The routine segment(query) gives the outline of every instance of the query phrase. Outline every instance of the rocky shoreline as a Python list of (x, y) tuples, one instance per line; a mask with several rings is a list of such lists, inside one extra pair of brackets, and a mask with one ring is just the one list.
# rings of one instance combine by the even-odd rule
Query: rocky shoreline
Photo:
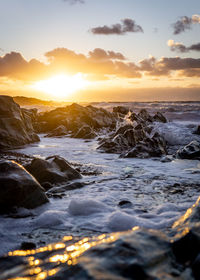
[[(54, 154), (45, 158), (39, 158), (15, 152), (11, 149), (39, 141), (38, 133), (45, 133), (47, 137), (64, 137), (79, 138), (85, 141), (98, 140), (97, 150), (102, 153), (116, 153), (121, 158), (156, 158), (163, 163), (176, 158), (181, 159), (200, 160), (200, 143), (195, 140), (180, 148), (174, 154), (169, 154), (170, 144), (155, 128), (157, 123), (167, 123), (165, 116), (158, 112), (152, 116), (144, 108), (136, 114), (131, 109), (122, 106), (114, 107), (112, 113), (101, 108), (97, 108), (90, 105), (85, 107), (75, 104), (69, 106), (58, 108), (49, 112), (39, 113), (34, 109), (29, 110), (20, 108), (11, 97), (0, 96), (0, 114), (1, 118), (0, 131), (0, 214), (15, 215), (20, 207), (31, 209), (48, 202), (50, 198), (61, 198), (66, 191), (83, 188), (86, 183), (78, 181), (84, 176), (90, 176), (100, 172), (81, 165), (69, 162), (64, 158)], [(78, 238), (72, 238), (53, 245), (49, 245), (51, 249), (35, 249), (34, 243), (28, 244), (22, 244), (22, 249), (29, 249), (29, 251), (18, 251), (11, 252), (6, 256), (1, 258), (0, 265), (0, 279), (12, 279), (16, 277), (27, 277), (31, 279), (43, 273), (45, 279), (55, 274), (52, 279), (62, 279), (66, 276), (70, 279), (200, 279), (199, 267), (200, 254), (199, 199), (186, 214), (175, 223), (168, 233), (136, 227), (131, 231), (120, 233), (106, 234), (102, 236), (87, 238), (87, 241), (82, 241)], [(119, 201), (119, 207), (128, 207), (129, 201)], [(39, 260), (38, 264), (29, 263), (30, 258)], [(21, 267), (20, 273), (12, 272), (12, 268), (17, 269)], [(60, 257), (55, 258), (55, 261), (50, 261), (55, 255)], [(198, 136), (198, 126), (194, 132)], [(67, 250), (71, 246), (72, 250)]]

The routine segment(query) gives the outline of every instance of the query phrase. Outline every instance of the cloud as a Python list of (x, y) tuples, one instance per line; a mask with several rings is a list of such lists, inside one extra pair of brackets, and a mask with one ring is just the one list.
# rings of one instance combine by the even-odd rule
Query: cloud
[(182, 76), (190, 77), (195, 76), (200, 76), (200, 59), (190, 58), (185, 58), (175, 57), (171, 58), (165, 57), (160, 58), (162, 59), (156, 60), (155, 57), (149, 57), (151, 58), (140, 61), (140, 69), (146, 73), (147, 75), (154, 76), (170, 76), (174, 70), (175, 71), (176, 71)]
[(62, 0), (65, 2), (69, 2), (71, 5), (79, 3), (83, 3), (81, 4), (85, 3), (85, 0)]
[(123, 35), (127, 33), (133, 32), (134, 33), (139, 32), (143, 32), (143, 30), (141, 26), (136, 24), (137, 23), (133, 20), (128, 18), (124, 18), (126, 19), (121, 20), (121, 23), (114, 24), (110, 26), (108, 26), (106, 25), (93, 28), (90, 30), (93, 34), (98, 35)]
[(194, 15), (191, 17), (184, 16), (182, 17), (177, 21), (173, 24), (172, 24), (174, 31), (173, 33), (176, 35), (191, 29), (193, 24), (200, 24), (200, 15)]
[(110, 51), (106, 51), (100, 48), (98, 48), (94, 49), (95, 50), (89, 52), (89, 55), (92, 59), (97, 60), (106, 60), (110, 59), (125, 60), (125, 59), (124, 55), (118, 52)]
[(43, 75), (46, 71), (46, 66), (42, 63), (35, 59), (30, 60), (29, 62), (25, 60), (21, 54), (16, 52), (12, 52), (0, 57), (0, 76), (4, 76), (9, 77), (16, 79), (20, 79), (24, 80), (29, 79), (30, 74), (34, 79), (35, 76), (38, 77), (38, 75)]
[(103, 80), (115, 78), (142, 78), (144, 75), (154, 77), (164, 76), (169, 77), (185, 76), (186, 77), (200, 77), (200, 59), (191, 58), (189, 57), (185, 58), (175, 57), (164, 57), (157, 59), (152, 56), (142, 60), (137, 64), (126, 59), (122, 53), (109, 50), (108, 51), (100, 48), (97, 48), (87, 54), (77, 53), (66, 48), (57, 48), (45, 53), (47, 63), (40, 62), (39, 60), (35, 59), (28, 61), (19, 53), (15, 52), (12, 52), (0, 57), (0, 77), (6, 77), (13, 80), (18, 80), (26, 82), (32, 82), (32, 81), (44, 79), (59, 73), (64, 73), (73, 75), (79, 72), (87, 75), (90, 80)]
[(187, 47), (183, 44), (178, 42), (174, 42), (174, 40), (168, 40), (168, 46), (170, 47), (171, 51), (175, 51), (179, 52), (184, 53), (191, 51), (200, 51), (200, 43), (192, 44), (191, 46)]

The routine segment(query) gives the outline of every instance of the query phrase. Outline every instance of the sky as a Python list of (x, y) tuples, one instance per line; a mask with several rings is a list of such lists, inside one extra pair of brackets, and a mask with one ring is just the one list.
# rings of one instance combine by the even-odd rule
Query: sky
[(200, 100), (200, 0), (73, 0), (0, 0), (0, 93), (12, 95), (21, 95), (47, 99), (62, 99), (66, 101), (100, 101), (169, 100)]

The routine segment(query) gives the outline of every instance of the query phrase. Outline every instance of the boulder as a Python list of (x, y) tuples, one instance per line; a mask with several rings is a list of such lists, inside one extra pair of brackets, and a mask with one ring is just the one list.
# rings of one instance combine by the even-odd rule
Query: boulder
[(86, 125), (91, 127), (93, 130), (97, 131), (103, 128), (111, 128), (115, 127), (116, 123), (116, 115), (101, 108), (97, 108), (90, 105), (85, 107), (75, 103), (69, 106), (57, 108), (54, 110), (41, 114), (38, 118), (39, 123), (43, 124), (42, 127), (45, 132), (51, 131), (61, 125), (64, 125), (68, 131), (72, 131), (73, 133), (77, 133), (80, 128)]
[(16, 207), (22, 207), (30, 209), (34, 208), (48, 202), (48, 199), (45, 194), (44, 190), (35, 178), (20, 165), (13, 161), (0, 161), (0, 213), (6, 213), (10, 211)]
[(15, 103), (12, 97), (6, 96), (0, 96), (0, 148), (10, 148), (19, 146), (34, 142), (36, 142), (40, 140), (38, 136), (34, 131), (32, 123), (33, 113), (30, 112), (32, 111), (21, 109), (17, 103)]
[(45, 159), (38, 159), (40, 158), (33, 159), (31, 163), (25, 166), (25, 167), (41, 184), (46, 183), (57, 184), (71, 180), (76, 179), (80, 179), (81, 177), (80, 173), (70, 166), (70, 164), (63, 158), (59, 156), (52, 156)]
[(177, 151), (175, 155), (176, 158), (185, 159), (200, 159), (200, 143), (197, 141), (193, 141), (189, 143), (189, 144), (182, 148)]

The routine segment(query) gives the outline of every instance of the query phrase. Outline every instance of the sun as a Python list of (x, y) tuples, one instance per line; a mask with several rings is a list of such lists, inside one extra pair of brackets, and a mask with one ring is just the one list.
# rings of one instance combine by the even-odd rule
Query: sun
[(36, 90), (44, 92), (51, 95), (52, 96), (57, 99), (60, 99), (65, 98), (74, 93), (85, 88), (89, 83), (84, 77), (82, 73), (78, 73), (72, 76), (71, 76), (64, 74), (59, 74), (45, 80), (41, 80), (34, 83), (31, 87)]

